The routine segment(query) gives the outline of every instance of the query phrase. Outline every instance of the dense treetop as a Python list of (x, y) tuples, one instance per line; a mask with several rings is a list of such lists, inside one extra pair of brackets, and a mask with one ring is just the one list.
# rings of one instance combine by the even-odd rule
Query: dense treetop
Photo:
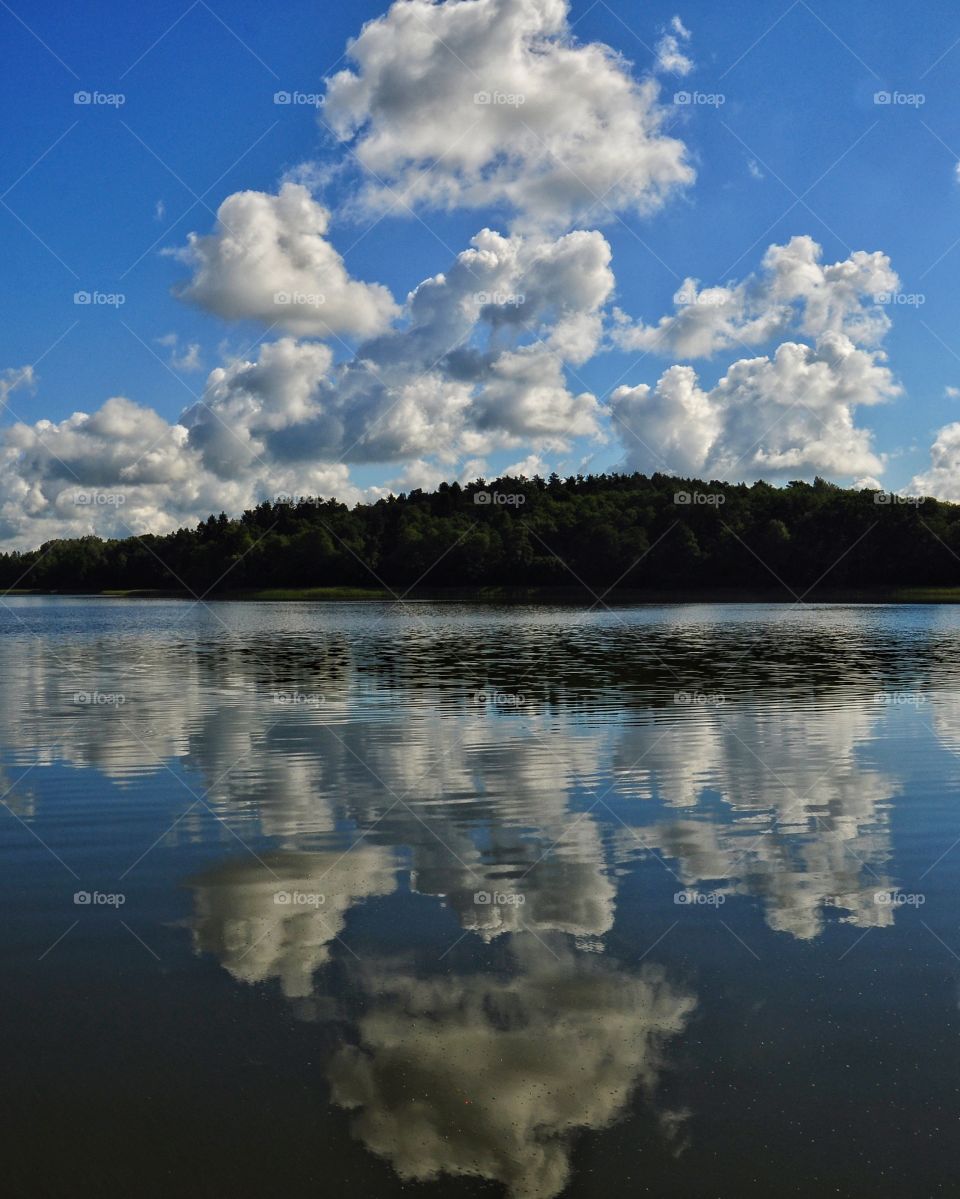
[(171, 589), (214, 594), (247, 589), (351, 586), (392, 588), (567, 587), (701, 590), (727, 588), (762, 590), (883, 586), (960, 585), (960, 506), (932, 500), (908, 500), (873, 491), (844, 490), (823, 480), (780, 487), (710, 482), (659, 475), (612, 474), (569, 478), (501, 478), (492, 483), (442, 484), (432, 493), (417, 490), (350, 507), (331, 498), (266, 501), (236, 519), (212, 515), (193, 529), (104, 541), (96, 536), (49, 542), (33, 552), (0, 555), (0, 586), (42, 590)]

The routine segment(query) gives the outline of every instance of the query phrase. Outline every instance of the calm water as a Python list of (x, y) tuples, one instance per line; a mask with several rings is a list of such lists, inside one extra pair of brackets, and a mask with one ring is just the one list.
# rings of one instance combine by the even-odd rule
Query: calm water
[(960, 615), (952, 607), (649, 607), (608, 610), (381, 605), (202, 605), (60, 598), (6, 600), (0, 609), (2, 968), (4, 1190), (15, 1195), (160, 1195), (579, 1196), (955, 1195), (960, 1101)]

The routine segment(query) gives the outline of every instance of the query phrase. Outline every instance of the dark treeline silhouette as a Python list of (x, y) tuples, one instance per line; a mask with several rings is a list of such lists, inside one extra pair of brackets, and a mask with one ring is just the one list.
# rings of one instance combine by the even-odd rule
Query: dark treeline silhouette
[(89, 537), (48, 542), (37, 551), (0, 555), (0, 587), (61, 591), (133, 589), (224, 593), (248, 589), (330, 587), (450, 588), (591, 586), (660, 591), (772, 591), (787, 586), (800, 592), (818, 583), (824, 589), (960, 585), (960, 506), (931, 500), (908, 502), (881, 492), (844, 490), (821, 479), (779, 487), (711, 482), (660, 475), (612, 474), (562, 479), (501, 478), (492, 483), (442, 484), (431, 494), (418, 490), (352, 508), (333, 499), (265, 502), (236, 519), (212, 515), (193, 529), (112, 540)]

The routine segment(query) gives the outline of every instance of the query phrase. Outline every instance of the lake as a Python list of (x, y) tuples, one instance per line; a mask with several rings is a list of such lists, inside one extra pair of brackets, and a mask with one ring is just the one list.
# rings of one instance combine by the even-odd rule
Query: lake
[(5, 1172), (10, 1195), (186, 1195), (555, 1196), (930, 1195), (954, 1189), (960, 1089), (960, 616), (952, 606), (465, 606), (418, 603), (258, 604), (8, 597), (0, 608), (2, 890)]

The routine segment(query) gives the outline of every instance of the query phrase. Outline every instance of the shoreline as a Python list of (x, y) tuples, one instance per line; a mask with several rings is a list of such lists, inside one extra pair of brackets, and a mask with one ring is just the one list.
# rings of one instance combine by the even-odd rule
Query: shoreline
[[(407, 593), (379, 588), (348, 587), (268, 588), (225, 591), (201, 598), (203, 603), (339, 603), (343, 602), (414, 603), (458, 603), (511, 605), (566, 604), (573, 606), (601, 607), (613, 604), (643, 605), (678, 604), (783, 604), (787, 606), (838, 604), (888, 605), (943, 604), (960, 603), (960, 587), (893, 587), (817, 589), (805, 595), (801, 589), (795, 595), (786, 589), (758, 590), (730, 588), (678, 589), (615, 589), (605, 593), (600, 583), (592, 591), (583, 586), (561, 587), (534, 587), (418, 588)], [(96, 591), (12, 589), (3, 596), (80, 598), (89, 599), (180, 600), (198, 602), (198, 597), (182, 589), (159, 590), (115, 589)]]

